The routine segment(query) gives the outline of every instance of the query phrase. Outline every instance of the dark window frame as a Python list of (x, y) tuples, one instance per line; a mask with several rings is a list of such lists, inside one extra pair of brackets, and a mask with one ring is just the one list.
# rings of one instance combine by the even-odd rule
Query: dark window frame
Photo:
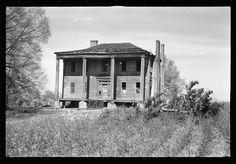
[(121, 70), (122, 72), (126, 72), (126, 67), (127, 63), (126, 60), (121, 60)]
[[(121, 83), (121, 89), (122, 93), (124, 93), (122, 92), (127, 90), (127, 82), (123, 81)], [(125, 84), (124, 86), (122, 85)]]
[(136, 60), (136, 72), (140, 72), (141, 70), (141, 60), (137, 59), (139, 60)]
[[(140, 88), (140, 82), (136, 82), (136, 94), (140, 94), (140, 90), (141, 86)], [(139, 88), (138, 85), (137, 84), (139, 84)]]
[(75, 72), (75, 61), (71, 61), (71, 72)]
[(108, 72), (109, 63), (108, 60), (103, 60), (102, 63), (102, 72)]

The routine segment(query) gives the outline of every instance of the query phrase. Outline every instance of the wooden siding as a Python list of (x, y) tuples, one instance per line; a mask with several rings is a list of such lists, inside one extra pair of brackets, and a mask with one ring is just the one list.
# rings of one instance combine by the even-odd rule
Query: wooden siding
[[(82, 95), (83, 97), (82, 90), (82, 86), (83, 80), (82, 76), (64, 76), (64, 98), (83, 98)], [(71, 87), (70, 89), (71, 82), (74, 82), (75, 84), (75, 92), (73, 93), (71, 93)]]
[(90, 76), (89, 79), (89, 99), (96, 99), (97, 87), (96, 77), (94, 76)]
[[(114, 85), (115, 83), (114, 90), (114, 99), (119, 100), (131, 100), (129, 101), (136, 100), (141, 100), (141, 93), (136, 93), (136, 82), (140, 82), (140, 72), (136, 72), (136, 63), (137, 59), (141, 63), (140, 58), (115, 58), (115, 74), (114, 81), (115, 79)], [(74, 74), (70, 71), (71, 67), (71, 60), (65, 60), (64, 71), (64, 97), (62, 98), (83, 98), (82, 89), (83, 84), (82, 71), (82, 66), (83, 64), (82, 59), (74, 59), (76, 66)], [(103, 76), (110, 76), (111, 63), (111, 59), (106, 59), (104, 60), (108, 60), (108, 71), (104, 73), (102, 70), (102, 62), (104, 59), (87, 59), (87, 66), (86, 71), (87, 76), (86, 81), (89, 83), (86, 83), (86, 98), (91, 99), (98, 99), (97, 95), (97, 91), (98, 87), (96, 78)], [(145, 99), (149, 98), (148, 91), (148, 75), (147, 66), (153, 62), (148, 63), (149, 57), (145, 61), (145, 90), (144, 88), (145, 95)], [(126, 72), (121, 72), (121, 65), (119, 64), (122, 60), (126, 60)], [(121, 93), (121, 83), (126, 81), (126, 94)], [(70, 86), (71, 82), (75, 82), (75, 93), (71, 93)]]
[[(140, 82), (140, 76), (117, 76), (116, 91), (116, 99), (121, 100), (140, 100), (141, 96), (141, 93), (137, 94), (136, 91), (136, 82)], [(126, 82), (126, 94), (122, 93), (121, 88), (122, 82)]]

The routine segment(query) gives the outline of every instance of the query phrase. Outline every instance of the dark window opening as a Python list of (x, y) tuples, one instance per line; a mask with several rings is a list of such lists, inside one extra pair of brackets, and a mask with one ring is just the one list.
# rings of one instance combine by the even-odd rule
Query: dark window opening
[(126, 62), (127, 61), (123, 60), (121, 62), (122, 67), (121, 68), (122, 72), (125, 72), (126, 70)]
[(71, 82), (71, 93), (74, 93), (75, 91), (75, 83), (73, 82)]
[(140, 93), (140, 82), (136, 82), (136, 93)]
[(126, 93), (126, 82), (122, 82), (122, 93)]
[(139, 72), (140, 72), (141, 68), (141, 61), (140, 60), (136, 60), (136, 71)]
[(75, 62), (73, 60), (71, 63), (71, 72), (75, 72)]
[(108, 61), (106, 60), (105, 59), (102, 63), (102, 72), (108, 72)]

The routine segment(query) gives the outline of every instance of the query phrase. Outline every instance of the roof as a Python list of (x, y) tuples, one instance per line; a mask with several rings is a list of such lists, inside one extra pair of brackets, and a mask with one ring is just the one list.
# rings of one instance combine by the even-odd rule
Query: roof
[(58, 55), (69, 54), (93, 54), (100, 53), (104, 54), (117, 53), (149, 53), (148, 51), (141, 49), (141, 48), (134, 45), (130, 43), (107, 43), (103, 44), (99, 44), (95, 46), (90, 47), (85, 49), (69, 51), (57, 52), (54, 53)]

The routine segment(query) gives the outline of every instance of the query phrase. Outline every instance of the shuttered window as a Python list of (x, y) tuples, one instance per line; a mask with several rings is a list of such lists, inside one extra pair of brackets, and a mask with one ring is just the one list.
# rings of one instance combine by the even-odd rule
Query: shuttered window
[(74, 93), (75, 91), (75, 83), (73, 82), (71, 82), (71, 93)]

